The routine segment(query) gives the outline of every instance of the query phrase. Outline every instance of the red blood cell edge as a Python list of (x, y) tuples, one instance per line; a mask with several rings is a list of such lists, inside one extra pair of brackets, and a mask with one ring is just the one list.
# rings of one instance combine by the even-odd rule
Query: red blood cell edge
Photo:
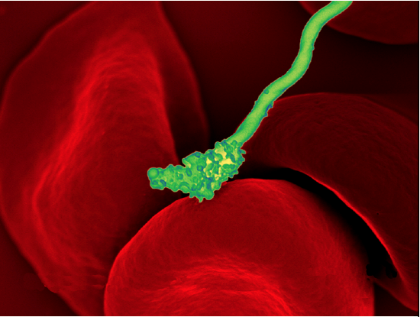
[[(344, 12), (329, 22), (328, 26), (338, 31), (370, 40), (388, 44), (407, 44), (418, 43), (419, 6), (418, 2), (402, 1), (383, 1), (379, 2), (367, 1), (354, 1), (350, 7)], [(300, 1), (303, 8), (311, 14), (313, 14), (328, 3), (324, 1)]]
[(251, 140), (243, 146), (247, 152), (242, 172), (245, 176), (248, 170), (282, 168), (288, 168), (304, 173), (334, 192), (344, 203), (360, 216), (371, 229), (386, 249), (397, 271), (397, 278), (389, 278), (383, 271), (374, 281), (386, 289), (402, 303), (411, 309), (417, 310), (418, 302), (418, 126), (411, 121), (391, 110), (357, 95), (319, 93), (291, 97), (278, 100)]
[(213, 200), (200, 204), (195, 200), (187, 198), (177, 201), (154, 216), (122, 250), (113, 265), (107, 285), (105, 297), (105, 313), (109, 315), (373, 315), (373, 285), (365, 276), (366, 253), (351, 233), (346, 223), (317, 196), (286, 181), (272, 180), (246, 179), (227, 183)]
[(38, 46), (13, 73), (6, 88), (0, 115), (0, 206), (2, 218), (8, 231), (22, 253), (33, 266), (41, 279), (49, 289), (57, 293), (78, 313), (84, 315), (103, 315), (103, 293), (109, 270), (117, 253), (134, 234), (157, 212), (178, 198), (178, 194), (151, 190), (146, 172), (152, 166), (163, 166), (180, 162), (177, 154), (184, 155), (194, 150), (207, 148), (207, 126), (200, 102), (198, 89), (190, 64), (165, 18), (158, 3), (146, 2), (120, 4), (108, 2), (87, 5), (50, 31)]

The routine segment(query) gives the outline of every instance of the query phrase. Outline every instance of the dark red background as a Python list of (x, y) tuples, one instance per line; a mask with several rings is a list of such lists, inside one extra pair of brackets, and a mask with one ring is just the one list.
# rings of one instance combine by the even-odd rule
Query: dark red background
[[(199, 82), (204, 106), (209, 120), (212, 143), (230, 135), (250, 110), (256, 98), (265, 86), (286, 72), (289, 68), (297, 52), (301, 32), (310, 15), (296, 2), (248, 2), (244, 3), (230, 2), (164, 2), (164, 9), (192, 63)], [(286, 96), (304, 93), (321, 92), (332, 92), (368, 94), (375, 100), (379, 100), (417, 123), (418, 119), (418, 44), (404, 45), (388, 45), (365, 40), (341, 33), (325, 27), (317, 41), (313, 61), (304, 78), (288, 91)], [(5, 81), (19, 61), (32, 50), (45, 32), (85, 2), (1, 2), (0, 7), (0, 83), (2, 94)], [(0, 315), (69, 315), (73, 313), (59, 297), (45, 289), (29, 265), (24, 259), (0, 224), (0, 249), (2, 256), (0, 263)], [(376, 287), (376, 311), (378, 315), (417, 315), (417, 313), (404, 307), (384, 291)]]

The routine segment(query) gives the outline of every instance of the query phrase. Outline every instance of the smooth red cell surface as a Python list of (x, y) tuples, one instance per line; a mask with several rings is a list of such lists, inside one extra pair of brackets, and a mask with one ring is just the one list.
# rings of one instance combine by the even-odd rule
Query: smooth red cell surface
[(112, 315), (373, 315), (373, 287), (365, 274), (366, 256), (362, 247), (350, 232), (346, 224), (323, 202), (313, 194), (285, 181), (249, 179), (231, 182), (222, 187), (214, 199), (203, 204), (187, 198), (177, 201), (154, 216), (122, 250), (113, 265), (106, 290), (105, 301), (105, 313)]
[(251, 140), (243, 146), (247, 152), (242, 172), (258, 169), (288, 168), (304, 173), (331, 190), (366, 222), (385, 247), (399, 275), (395, 278), (387, 277), (384, 269), (375, 281), (411, 309), (417, 309), (418, 299), (418, 127), (406, 118), (388, 109), (366, 99), (355, 95), (325, 94), (321, 93), (291, 97), (277, 101)]
[[(0, 48), (2, 46), (0, 62), (0, 96), (3, 92), (6, 80), (15, 66), (37, 44), (43, 33), (67, 16), (72, 11), (85, 2), (21, 2), (0, 2)], [(33, 283), (23, 283), (32, 281), (39, 286), (40, 281), (30, 264), (25, 259), (9, 236), (4, 226), (0, 223), (0, 247), (2, 251), (0, 265), (0, 315), (70, 315), (74, 314), (68, 306), (58, 295), (51, 292), (45, 287), (30, 287)]]
[[(198, 90), (190, 65), (161, 12), (157, 3), (144, 2), (121, 5), (117, 3), (94, 3), (85, 7), (51, 31), (32, 54), (16, 69), (6, 88), (0, 121), (0, 167), (1, 209), (4, 222), (12, 237), (48, 288), (62, 296), (77, 313), (103, 315), (103, 293), (109, 270), (117, 253), (151, 216), (180, 196), (174, 193), (151, 190), (146, 172), (152, 166), (164, 166), (179, 163), (177, 154), (184, 155), (194, 150), (206, 148), (206, 123), (200, 104)], [(112, 14), (113, 24), (102, 18)]]
[[(354, 1), (348, 9), (328, 23), (328, 26), (343, 33), (360, 37), (364, 39), (390, 44), (405, 44), (418, 43), (419, 5), (417, 1)], [(313, 14), (320, 9), (329, 3), (325, 1), (300, 1), (303, 7), (311, 14)]]

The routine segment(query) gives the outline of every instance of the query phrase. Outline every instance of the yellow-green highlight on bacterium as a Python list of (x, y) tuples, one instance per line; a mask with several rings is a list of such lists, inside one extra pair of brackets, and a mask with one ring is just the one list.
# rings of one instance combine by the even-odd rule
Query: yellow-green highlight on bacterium
[(242, 145), (251, 138), (258, 128), (262, 121), (268, 114), (268, 110), (272, 108), (274, 101), (280, 97), (286, 90), (297, 82), (306, 72), (311, 61), (315, 42), (321, 29), (326, 23), (345, 10), (351, 5), (352, 1), (333, 1), (314, 14), (305, 26), (301, 36), (299, 52), (289, 71), (266, 87), (255, 102), (254, 107), (232, 136), (220, 142), (216, 142), (214, 149), (209, 149), (205, 153), (195, 152), (182, 159), (183, 166), (170, 164), (166, 169), (152, 167), (147, 172), (151, 188), (161, 190), (168, 188), (175, 192), (180, 190), (184, 193), (189, 193), (190, 198), (197, 197), (200, 203), (205, 197), (208, 201), (214, 197), (214, 192), (222, 187), (222, 183), (238, 174), (238, 170), (244, 160), (245, 151), (241, 149)]

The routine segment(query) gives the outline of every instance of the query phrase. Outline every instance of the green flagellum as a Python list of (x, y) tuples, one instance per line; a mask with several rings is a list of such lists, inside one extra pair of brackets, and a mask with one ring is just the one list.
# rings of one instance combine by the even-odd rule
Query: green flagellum
[(305, 26), (301, 38), (299, 52), (290, 69), (287, 73), (273, 82), (265, 88), (256, 101), (252, 110), (241, 124), (233, 135), (221, 142), (216, 142), (214, 149), (207, 150), (204, 154), (197, 152), (193, 153), (181, 160), (185, 166), (176, 166), (170, 165), (164, 169), (160, 168), (151, 168), (147, 171), (151, 188), (162, 190), (166, 187), (175, 192), (190, 193), (190, 198), (197, 197), (200, 203), (205, 197), (208, 201), (214, 197), (214, 192), (221, 188), (223, 182), (237, 174), (240, 166), (244, 161), (243, 155), (245, 151), (241, 149), (242, 145), (251, 138), (258, 128), (262, 121), (268, 114), (268, 110), (272, 108), (274, 101), (280, 97), (285, 91), (296, 83), (306, 72), (311, 61), (315, 42), (321, 29), (326, 23), (349, 7), (353, 1), (333, 1), (314, 14)]
[(312, 59), (312, 55), (314, 48), (314, 44), (322, 27), (333, 18), (344, 11), (351, 5), (352, 1), (334, 1), (322, 8), (314, 14), (305, 26), (301, 38), (299, 51), (289, 71), (284, 75), (273, 82), (265, 88), (256, 101), (252, 110), (239, 127), (234, 134), (227, 139), (229, 142), (235, 140), (244, 143), (251, 138), (259, 126), (263, 118), (267, 116), (267, 112), (272, 106), (273, 102), (281, 96), (289, 88), (294, 85), (297, 81), (301, 79), (307, 70)]

